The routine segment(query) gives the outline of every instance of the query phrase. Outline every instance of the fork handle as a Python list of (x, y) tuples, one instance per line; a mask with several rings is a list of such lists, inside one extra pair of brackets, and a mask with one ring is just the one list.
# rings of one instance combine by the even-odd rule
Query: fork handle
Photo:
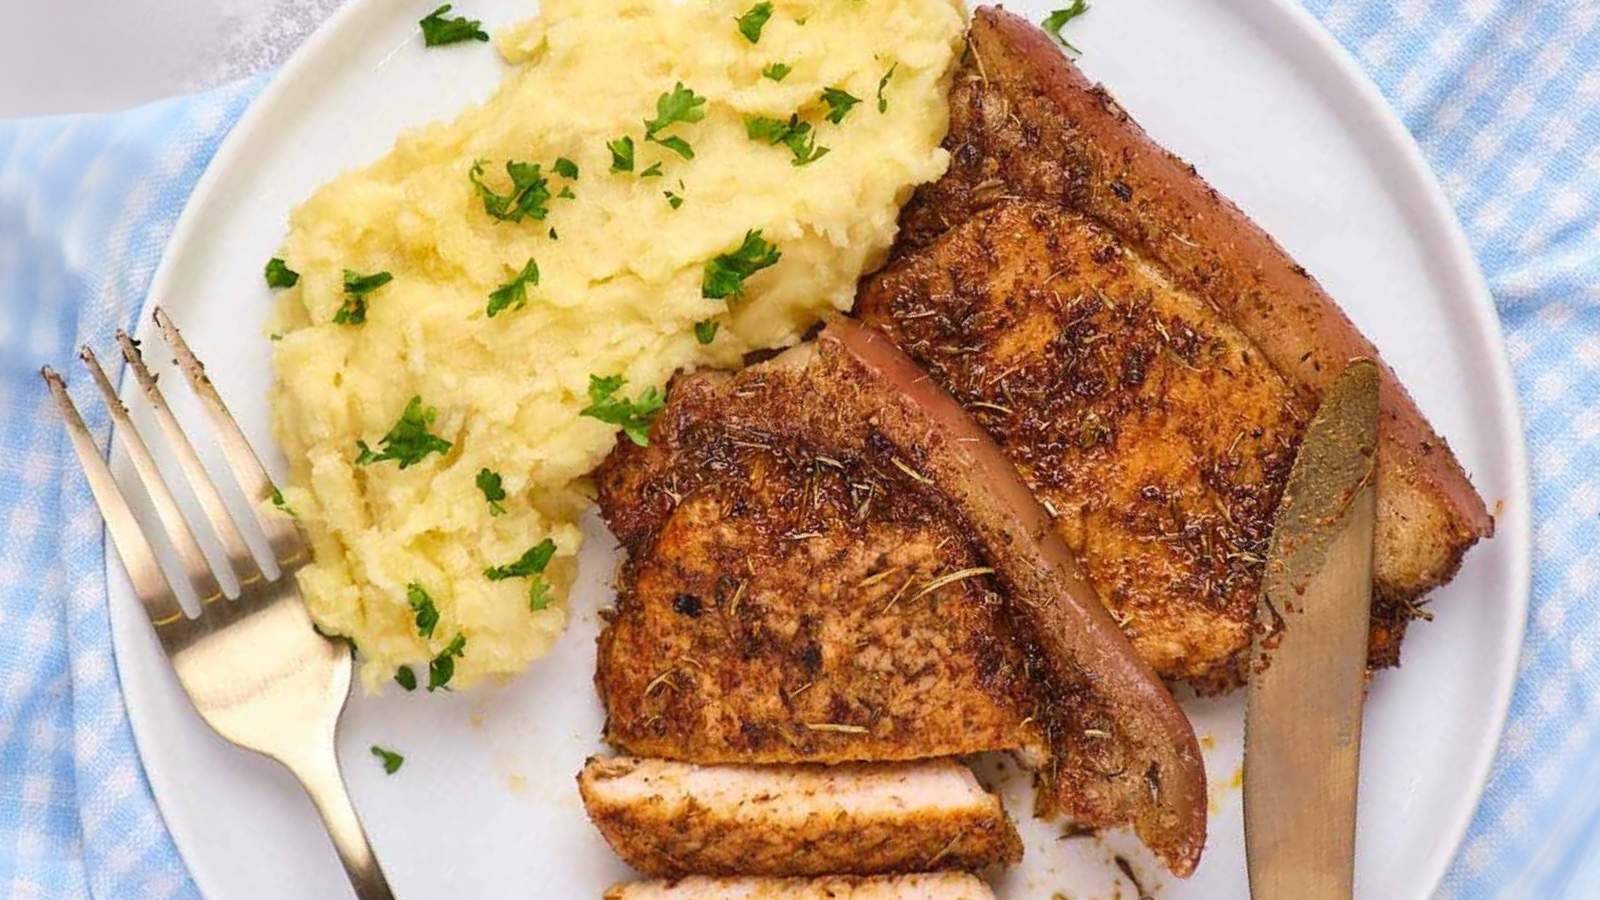
[(394, 896), (383, 873), (346, 788), (332, 745), (308, 758), (284, 762), (302, 783), (322, 817), (344, 869), (359, 900), (393, 900)]

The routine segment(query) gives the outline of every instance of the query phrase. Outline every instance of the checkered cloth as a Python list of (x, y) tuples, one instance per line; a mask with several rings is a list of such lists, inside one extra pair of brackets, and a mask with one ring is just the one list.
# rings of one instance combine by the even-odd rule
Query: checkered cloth
[[(1586, 0), (1306, 0), (1308, 6), (1362, 63), (1403, 117), (1441, 177), (1494, 289), (1523, 403), (1534, 478), (1536, 541), (1532, 614), (1507, 732), (1487, 792), (1444, 888), (1447, 896), (1594, 897), (1600, 877), (1600, 716), (1594, 697), (1600, 678), (1600, 613), (1587, 601), (1600, 583), (1600, 400), (1600, 2)], [(252, 82), (119, 114), (0, 123), (0, 523), (0, 768), (0, 896), (151, 898), (198, 896), (158, 816), (131, 740), (110, 649), (99, 519), (34, 370), (43, 361), (66, 369), (74, 346), (132, 322), (173, 221), (218, 143), (260, 85)], [(97, 403), (85, 403), (91, 425), (104, 438), (107, 422)]]

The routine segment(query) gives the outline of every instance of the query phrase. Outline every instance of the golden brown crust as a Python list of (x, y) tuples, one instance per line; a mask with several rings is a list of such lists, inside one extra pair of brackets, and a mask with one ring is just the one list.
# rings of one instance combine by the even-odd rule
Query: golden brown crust
[[(888, 342), (843, 319), (814, 342), (731, 376), (704, 374), (677, 378), (645, 449), (622, 442), (596, 475), (602, 512), (629, 550), (614, 618), (601, 637), (596, 681), (608, 710), (607, 740), (631, 752), (699, 761), (823, 761), (903, 759), (1019, 746), (1048, 752), (1037, 795), (1041, 815), (1064, 814), (1093, 827), (1129, 824), (1181, 875), (1193, 870), (1205, 841), (1204, 773), (1197, 742), (1179, 707), (1118, 631), (1010, 464), (960, 409)], [(1008, 524), (996, 508), (1014, 501), (1032, 512)]]
[(885, 876), (831, 876), (812, 878), (711, 877), (693, 876), (681, 879), (617, 884), (606, 891), (605, 900), (994, 900), (994, 894), (982, 881), (967, 873), (947, 872)]
[[(1309, 408), (1349, 358), (1379, 358), (1376, 351), (1307, 272), (1233, 204), (1208, 185), (1191, 166), (1153, 142), (1103, 88), (1088, 81), (1036, 27), (1003, 10), (987, 7), (977, 10), (969, 34), (969, 48), (951, 95), (950, 170), (936, 183), (920, 188), (903, 212), (897, 258), (926, 246), (949, 228), (1003, 198), (1027, 198), (1070, 208), (1098, 222), (1166, 271), (1169, 278), (1215, 308), (1243, 334), (1292, 385)], [(1493, 531), (1493, 519), (1443, 439), (1436, 435), (1389, 368), (1383, 367), (1375, 594), (1384, 604), (1376, 618), (1371, 658), (1376, 665), (1398, 660), (1398, 641), (1418, 597), (1454, 575), (1467, 548)]]
[(1240, 653), (1247, 652), (1268, 535), (1305, 414), (1292, 389), (1238, 331), (1105, 229), (1078, 215), (1047, 204), (1003, 200), (880, 273), (862, 289), (857, 312), (915, 358), (984, 426), (1010, 457), (1034, 494), (1055, 513), (1055, 527), (1079, 558), (1103, 603), (1147, 662), (1166, 678), (1228, 680)]
[[(590, 817), (622, 860), (647, 876), (671, 878), (689, 874), (787, 876), (896, 874), (947, 869), (974, 870), (1021, 861), (1021, 841), (997, 798), (984, 792), (958, 762), (943, 760), (915, 763), (761, 767), (728, 766), (689, 774), (690, 765), (629, 758), (592, 759), (579, 777), (580, 791)], [(607, 793), (608, 780), (639, 778), (647, 790), (620, 797)], [(738, 788), (717, 792), (716, 779), (740, 781)]]

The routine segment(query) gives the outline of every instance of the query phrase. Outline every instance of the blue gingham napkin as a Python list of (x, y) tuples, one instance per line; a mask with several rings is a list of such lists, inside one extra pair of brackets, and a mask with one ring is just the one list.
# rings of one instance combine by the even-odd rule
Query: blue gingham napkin
[[(1534, 604), (1508, 727), (1488, 790), (1443, 890), (1452, 897), (1595, 897), (1600, 879), (1600, 725), (1600, 622), (1589, 600), (1600, 588), (1600, 179), (1600, 2), (1586, 0), (1306, 0), (1308, 6), (1362, 63), (1417, 137), (1458, 211), (1496, 294), (1525, 411), (1535, 500)], [(68, 369), (72, 348), (132, 322), (177, 213), (220, 140), (260, 85), (255, 81), (114, 115), (0, 123), (0, 647), (0, 897), (146, 898), (198, 896), (159, 818), (132, 743), (110, 651), (99, 521), (34, 370), (43, 361)], [(90, 424), (104, 437), (105, 414), (89, 402)]]

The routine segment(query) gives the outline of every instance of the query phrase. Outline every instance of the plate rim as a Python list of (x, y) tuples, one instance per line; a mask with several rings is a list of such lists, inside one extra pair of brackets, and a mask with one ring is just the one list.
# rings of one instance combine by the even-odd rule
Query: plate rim
[[(1515, 430), (1501, 436), (1508, 479), (1492, 540), (1507, 548), (1507, 574), (1515, 595), (1501, 598), (1517, 627), (1501, 632), (1501, 649), (1509, 661), (1508, 674), (1484, 704), (1489, 710), (1487, 736), (1475, 752), (1469, 780), (1473, 803), (1440, 830), (1450, 837), (1428, 863), (1427, 896), (1437, 892), (1454, 861), (1479, 810), (1502, 740), (1519, 674), (1531, 595), (1531, 491), (1523, 413), (1498, 311), (1486, 277), (1473, 252), (1461, 222), (1419, 144), (1384, 95), (1349, 50), (1305, 8), (1292, 0), (1271, 0), (1255, 14), (1278, 19), (1275, 28), (1288, 29), (1291, 38), (1310, 42), (1318, 54), (1311, 60), (1331, 67), (1336, 89), (1354, 98), (1385, 152), (1394, 154), (1400, 176), (1422, 192), (1424, 218), (1444, 241), (1447, 269), (1470, 286), (1469, 293), (1451, 308), (1451, 317), (1464, 317), (1498, 351), (1488, 355), (1488, 377)], [(281, 97), (314, 66), (327, 47), (343, 39), (353, 22), (387, 5), (394, 14), (406, 14), (385, 0), (352, 0), (331, 14), (274, 72), (227, 133), (189, 195), (169, 237), (137, 315), (135, 331), (144, 337), (149, 315), (173, 279), (175, 250), (190, 241), (200, 212), (260, 128), (269, 127)], [(159, 816), (201, 896), (221, 897), (215, 877), (185, 826), (174, 827), (162, 798), (168, 786), (143, 763), (152, 724), (121, 689), (136, 750)], [(102, 540), (114, 662), (121, 687), (131, 642), (139, 639), (118, 624), (119, 617), (111, 611), (111, 591), (127, 587), (108, 534)], [(135, 386), (125, 366), (117, 390), (125, 399)]]

